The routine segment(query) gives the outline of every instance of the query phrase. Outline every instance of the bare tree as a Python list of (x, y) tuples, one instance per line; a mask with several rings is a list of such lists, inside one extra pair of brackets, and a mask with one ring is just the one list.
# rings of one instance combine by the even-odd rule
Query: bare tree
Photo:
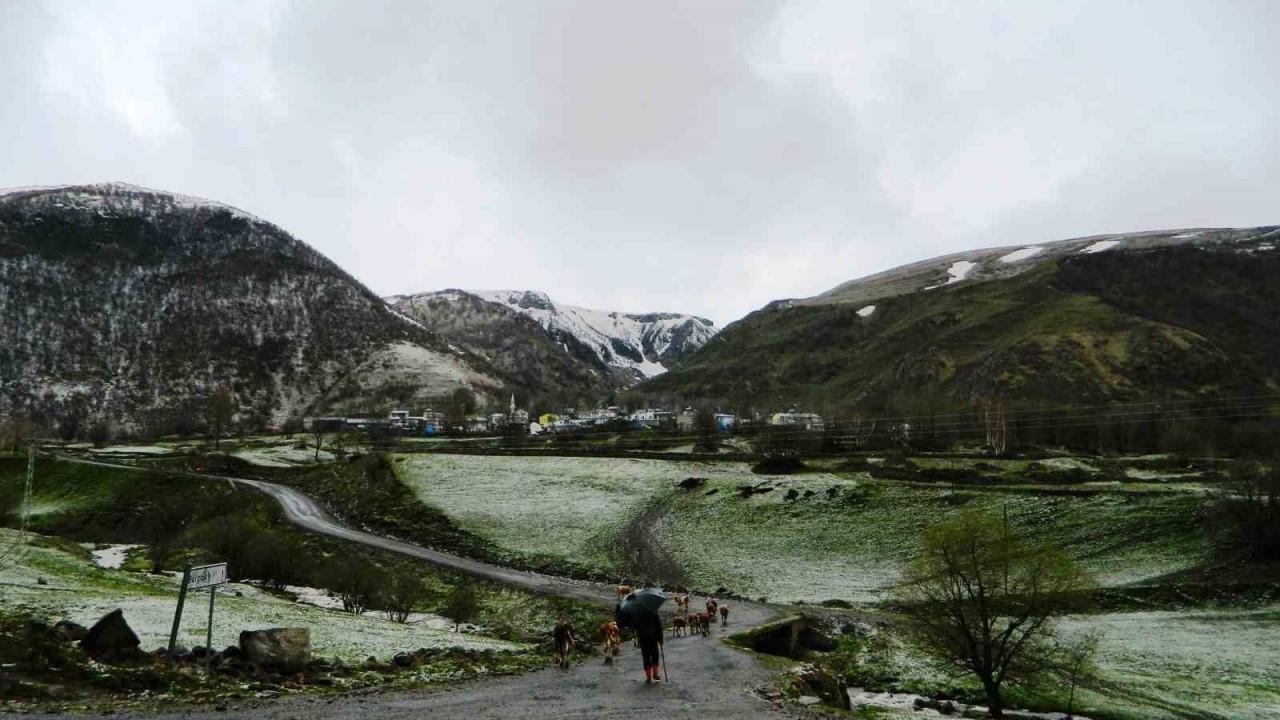
[(1082, 569), (1055, 546), (1029, 543), (1010, 535), (1000, 519), (981, 512), (965, 512), (952, 521), (935, 525), (926, 531), (921, 554), (906, 570), (899, 598), (908, 623), (921, 647), (946, 663), (976, 676), (984, 688), (991, 717), (1003, 717), (1001, 686), (1008, 680), (1046, 670), (1049, 664), (1040, 654), (1052, 634), (1051, 619), (1079, 609), (1091, 584)]
[(226, 386), (221, 386), (214, 391), (207, 400), (205, 409), (206, 421), (213, 436), (216, 450), (220, 447), (220, 438), (231, 421), (233, 410), (231, 391)]
[(997, 455), (1003, 455), (1007, 450), (1009, 438), (1009, 399), (1001, 397), (985, 397), (978, 400), (983, 410), (985, 429), (985, 435), (986, 445), (991, 448), (993, 453)]

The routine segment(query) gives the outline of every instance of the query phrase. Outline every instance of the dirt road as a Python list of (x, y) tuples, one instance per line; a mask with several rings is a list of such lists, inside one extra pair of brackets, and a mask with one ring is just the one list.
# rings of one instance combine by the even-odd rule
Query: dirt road
[[(775, 610), (759, 603), (733, 602), (728, 627), (715, 626), (711, 637), (668, 638), (665, 647), (668, 682), (644, 684), (638, 651), (627, 643), (613, 667), (603, 665), (598, 658), (565, 670), (554, 668), (518, 676), (471, 681), (438, 690), (333, 698), (295, 697), (223, 709), (191, 708), (136, 715), (161, 718), (332, 718), (434, 718), (465, 720), (489, 718), (539, 718), (686, 717), (710, 718), (791, 717), (795, 709), (778, 707), (754, 695), (751, 690), (767, 682), (773, 672), (749, 654), (724, 645), (718, 639), (726, 632), (750, 628), (775, 616)], [(513, 570), (352, 529), (338, 523), (305, 494), (291, 488), (267, 482), (222, 476), (186, 473), (190, 476), (233, 483), (268, 494), (279, 503), (289, 520), (307, 530), (414, 557), (433, 564), (524, 589), (612, 606), (615, 600), (612, 586)], [(59, 456), (60, 461), (147, 472), (154, 470)]]

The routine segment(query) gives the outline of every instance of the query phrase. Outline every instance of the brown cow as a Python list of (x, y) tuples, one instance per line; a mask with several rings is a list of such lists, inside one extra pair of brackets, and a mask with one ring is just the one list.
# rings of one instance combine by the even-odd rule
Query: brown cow
[(676, 593), (672, 597), (679, 611), (681, 611), (687, 614), (689, 610), (690, 599), (689, 595)]
[(621, 599), (632, 592), (632, 586), (619, 584), (615, 586), (615, 592), (618, 599)]
[(729, 615), (729, 607), (727, 604), (719, 605), (719, 612), (721, 619), (721, 624), (722, 626), (727, 624), (727, 619)]
[(686, 634), (686, 630), (688, 626), (688, 619), (684, 616), (678, 616), (680, 615), (674, 617), (671, 623), (672, 633), (673, 637), (680, 635)]
[(610, 621), (600, 624), (600, 632), (603, 640), (604, 658), (605, 664), (612, 664), (614, 656), (618, 655), (620, 651), (620, 634), (618, 626), (615, 622)]

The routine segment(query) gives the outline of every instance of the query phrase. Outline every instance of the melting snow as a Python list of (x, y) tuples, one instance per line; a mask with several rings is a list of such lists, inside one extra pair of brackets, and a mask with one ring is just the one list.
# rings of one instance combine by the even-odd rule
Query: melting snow
[(123, 544), (121, 545), (113, 545), (98, 549), (92, 550), (93, 561), (96, 566), (107, 569), (117, 569), (121, 567), (126, 560), (129, 550), (143, 546), (134, 544)]
[(876, 305), (868, 305), (856, 311), (858, 315), (865, 318), (870, 316), (874, 313), (876, 309)]
[(947, 281), (938, 285), (929, 286), (923, 289), (928, 290), (963, 281), (972, 270), (977, 267), (977, 263), (971, 262), (963, 259), (952, 264), (948, 270), (949, 277)]
[(1121, 241), (1117, 240), (1104, 240), (1096, 242), (1081, 250), (1080, 253), (1091, 253), (1089, 254), (1105, 251), (1115, 246), (1120, 244)]
[(1197, 237), (1203, 235), (1203, 232), (1188, 232), (1172, 236), (1172, 239), (1185, 239)]
[(1003, 263), (1014, 263), (1034, 256), (1041, 252), (1043, 248), (1039, 246), (1030, 246), (1010, 253), (999, 258), (999, 261)]

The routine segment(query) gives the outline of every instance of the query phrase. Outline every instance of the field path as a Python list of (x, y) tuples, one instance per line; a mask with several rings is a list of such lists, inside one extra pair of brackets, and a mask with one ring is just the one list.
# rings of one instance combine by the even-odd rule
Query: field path
[[(670, 638), (665, 647), (669, 681), (648, 686), (643, 682), (638, 651), (626, 643), (614, 666), (605, 666), (596, 658), (566, 670), (552, 668), (516, 676), (471, 681), (439, 689), (345, 697), (293, 697), (267, 702), (247, 701), (221, 711), (210, 708), (173, 708), (160, 713), (135, 713), (142, 717), (173, 718), (219, 717), (224, 718), (431, 718), (471, 720), (486, 718), (613, 718), (648, 713), (666, 718), (798, 717), (797, 711), (764, 701), (751, 691), (769, 680), (773, 673), (748, 653), (727, 646), (714, 637), (724, 631), (717, 625), (711, 638), (693, 637)], [(57, 455), (59, 461), (124, 470), (171, 474), (228, 482), (266, 493), (278, 502), (290, 521), (310, 531), (413, 557), (442, 567), (539, 593), (575, 599), (612, 607), (616, 600), (612, 586), (510, 569), (349, 528), (337, 522), (305, 494), (289, 487), (258, 480), (129, 466)], [(774, 607), (736, 600), (731, 607), (728, 630), (743, 630), (766, 621), (779, 613)]]

